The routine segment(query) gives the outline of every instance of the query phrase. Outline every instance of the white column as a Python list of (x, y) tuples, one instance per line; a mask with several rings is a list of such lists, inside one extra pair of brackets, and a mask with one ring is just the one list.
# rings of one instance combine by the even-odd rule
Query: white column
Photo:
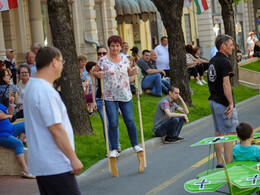
[(116, 15), (115, 4), (115, 0), (107, 0), (105, 1), (103, 0), (101, 5), (101, 9), (102, 9), (104, 14), (103, 17), (104, 24), (105, 36), (105, 40), (107, 40), (110, 36), (114, 35), (118, 35), (117, 28)]
[(30, 19), (29, 19), (31, 27), (32, 44), (33, 43), (38, 42), (42, 44), (44, 43), (43, 27), (41, 13), (41, 7), (40, 0), (28, 0), (29, 14)]
[(3, 24), (2, 15), (0, 11), (0, 54), (1, 58), (3, 56), (5, 56), (5, 48), (6, 50), (5, 45), (4, 37)]

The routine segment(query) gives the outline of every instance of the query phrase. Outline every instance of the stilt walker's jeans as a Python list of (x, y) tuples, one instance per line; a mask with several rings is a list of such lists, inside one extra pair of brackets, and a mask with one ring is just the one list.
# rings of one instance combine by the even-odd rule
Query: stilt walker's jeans
[(117, 128), (118, 130), (118, 105), (120, 109), (121, 110), (125, 125), (126, 125), (131, 144), (133, 147), (137, 145), (138, 145), (137, 136), (137, 130), (133, 117), (133, 105), (132, 100), (131, 100), (127, 102), (117, 101), (105, 101), (106, 111), (109, 123), (109, 137), (111, 142), (112, 150), (118, 150), (118, 133)]

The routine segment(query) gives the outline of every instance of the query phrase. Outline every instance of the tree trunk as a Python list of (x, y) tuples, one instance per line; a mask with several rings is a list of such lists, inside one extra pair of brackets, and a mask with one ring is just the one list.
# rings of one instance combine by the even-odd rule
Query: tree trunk
[(161, 0), (153, 0), (154, 3), (161, 15), (162, 20), (167, 32), (168, 38), (169, 49), (170, 67), (170, 72), (171, 84), (179, 88), (180, 89), (180, 93), (183, 99), (188, 106), (192, 106), (192, 102), (190, 94), (189, 81), (189, 75), (187, 70), (186, 61), (185, 41), (184, 39), (182, 27), (182, 20), (183, 8), (184, 0), (169, 0), (165, 1)]
[(237, 59), (236, 44), (236, 37), (235, 26), (234, 13), (233, 6), (234, 0), (219, 0), (220, 5), (221, 3), (222, 13), (221, 11), (223, 21), (224, 23), (225, 33), (232, 37), (234, 40), (233, 44), (234, 44), (235, 49), (234, 49), (232, 54), (230, 57), (231, 62), (233, 71), (234, 71), (235, 76), (233, 77), (232, 78), (231, 82), (233, 86), (238, 86), (239, 84), (238, 65)]
[(47, 0), (50, 25), (53, 39), (53, 45), (58, 48), (59, 48), (62, 54), (65, 61), (61, 79), (60, 78), (62, 98), (67, 108), (69, 117), (73, 127), (75, 133), (81, 135), (85, 135), (93, 133), (93, 130), (90, 121), (86, 104), (83, 90), (80, 77), (80, 72), (78, 67), (78, 63), (76, 51), (75, 42), (70, 19), (70, 13), (68, 4), (67, 0)]

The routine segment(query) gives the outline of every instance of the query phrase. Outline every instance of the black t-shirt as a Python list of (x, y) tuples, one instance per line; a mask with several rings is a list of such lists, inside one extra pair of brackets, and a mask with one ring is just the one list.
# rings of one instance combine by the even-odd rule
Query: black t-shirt
[[(233, 69), (232, 71), (231, 63), (228, 57), (222, 53), (221, 52), (217, 52), (217, 54), (210, 60), (209, 65), (210, 63), (208, 70), (208, 83), (210, 94), (209, 100), (212, 100), (225, 106), (229, 105), (228, 101), (225, 96), (223, 88), (223, 78), (227, 76), (231, 77), (230, 78), (234, 76)], [(235, 107), (233, 90), (231, 89), (233, 99), (233, 103)]]

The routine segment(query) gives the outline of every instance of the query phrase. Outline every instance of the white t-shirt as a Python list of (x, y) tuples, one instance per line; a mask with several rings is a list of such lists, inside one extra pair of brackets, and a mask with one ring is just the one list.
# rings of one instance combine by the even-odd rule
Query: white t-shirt
[(169, 58), (168, 45), (166, 46), (165, 47), (160, 44), (161, 45), (159, 45), (154, 49), (157, 54), (157, 56), (156, 65), (157, 69), (169, 70), (170, 69), (169, 64)]
[(60, 96), (50, 83), (42, 79), (36, 78), (31, 78), (27, 85), (24, 96), (23, 103), (25, 128), (26, 130), (28, 150), (28, 168), (31, 173), (36, 176), (50, 175), (59, 174), (67, 172), (72, 171), (71, 165), (69, 160), (58, 147), (55, 142), (48, 128), (50, 126), (61, 123), (65, 130), (68, 136), (70, 143), (74, 151), (74, 138), (73, 131), (67, 112), (66, 108)]
[(211, 51), (211, 58), (213, 58), (216, 54), (218, 51), (216, 47), (217, 46), (214, 46)]
[(25, 89), (29, 81), (29, 79), (24, 85), (22, 81), (23, 80), (20, 80), (17, 86), (18, 90), (18, 104), (23, 104), (23, 100)]
[(251, 39), (251, 37), (248, 37), (247, 41), (248, 45), (247, 51), (248, 50), (253, 51), (254, 49), (255, 42), (253, 42), (258, 40), (254, 37)]

